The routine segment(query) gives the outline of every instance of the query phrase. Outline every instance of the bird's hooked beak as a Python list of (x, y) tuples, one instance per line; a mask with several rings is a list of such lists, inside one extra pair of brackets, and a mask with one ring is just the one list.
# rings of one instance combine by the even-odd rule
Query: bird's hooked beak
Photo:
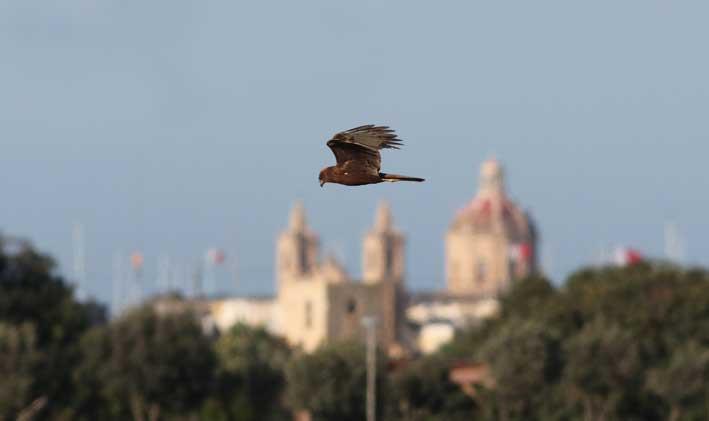
[(324, 180), (320, 180), (320, 186), (323, 187), (325, 183), (325, 182)]

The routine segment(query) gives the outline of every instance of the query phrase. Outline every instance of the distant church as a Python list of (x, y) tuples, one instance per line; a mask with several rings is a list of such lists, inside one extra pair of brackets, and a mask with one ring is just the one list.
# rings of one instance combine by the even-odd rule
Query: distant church
[(400, 355), (406, 352), (431, 352), (451, 338), (455, 330), (495, 314), (499, 308), (498, 295), (506, 291), (517, 280), (537, 271), (536, 232), (530, 217), (507, 197), (502, 166), (495, 160), (488, 160), (482, 164), (479, 190), (476, 196), (456, 214), (445, 236), (446, 290), (423, 293), (406, 292), (405, 236), (395, 227), (390, 207), (384, 202), (377, 209), (372, 227), (363, 238), (361, 280), (353, 280), (333, 255), (321, 259), (318, 235), (309, 227), (303, 205), (297, 202), (290, 213), (288, 225), (277, 238), (275, 258), (276, 296), (260, 298), (240, 297), (191, 301), (203, 314), (203, 321), (210, 329), (223, 330), (238, 322), (263, 326), (307, 351), (311, 351), (324, 342), (364, 337), (362, 317), (375, 316), (377, 320), (376, 332), (379, 345), (391, 355)]
[(452, 338), (455, 330), (496, 314), (499, 308), (498, 295), (508, 290), (515, 281), (533, 274), (537, 270), (536, 233), (532, 219), (507, 197), (503, 169), (497, 160), (491, 158), (481, 165), (479, 189), (475, 197), (456, 213), (445, 235), (445, 263), (446, 291), (408, 294), (406, 318), (409, 323), (418, 326), (417, 339), (418, 350), (429, 353)]
[(448, 293), (455, 295), (466, 295), (489, 296), (507, 290), (513, 281), (530, 275), (537, 270), (536, 241), (535, 228), (529, 216), (506, 196), (503, 170), (497, 160), (491, 159), (483, 163), (480, 175), (480, 186), (477, 195), (457, 213), (446, 234), (446, 280)]
[(363, 251), (363, 280), (358, 282), (353, 281), (334, 257), (329, 256), (319, 264), (319, 243), (317, 235), (308, 227), (303, 206), (299, 202), (291, 211), (289, 227), (279, 236), (276, 249), (277, 287), (277, 309), (280, 333), (291, 342), (302, 346), (307, 351), (312, 350), (324, 341), (363, 337), (362, 320), (363, 316), (375, 316), (377, 320), (377, 337), (381, 346), (393, 353), (402, 348), (403, 284), (405, 266), (404, 257), (404, 236), (394, 228), (389, 206), (382, 204), (377, 211), (374, 226), (364, 238)]

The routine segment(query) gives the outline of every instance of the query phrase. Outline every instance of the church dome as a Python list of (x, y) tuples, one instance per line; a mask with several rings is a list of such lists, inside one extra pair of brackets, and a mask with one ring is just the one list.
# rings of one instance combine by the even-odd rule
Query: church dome
[(474, 198), (457, 212), (446, 235), (446, 280), (448, 291), (455, 295), (494, 296), (509, 288), (513, 280), (528, 276), (536, 271), (536, 233), (533, 223), (525, 211), (509, 199), (505, 191), (503, 169), (498, 161), (491, 159), (481, 164), (479, 188)]
[(482, 164), (480, 174), (480, 186), (477, 195), (468, 204), (458, 211), (451, 225), (451, 230), (467, 230), (477, 232), (487, 232), (504, 233), (510, 239), (522, 242), (530, 238), (532, 234), (526, 213), (506, 196), (504, 185), (504, 180), (502, 167), (496, 159), (489, 159)]
[(522, 239), (530, 235), (527, 216), (516, 204), (505, 198), (496, 198), (488, 197), (482, 198), (476, 197), (467, 205), (458, 212), (451, 225), (451, 229), (455, 230), (462, 229), (468, 229), (477, 232), (497, 232), (501, 231), (507, 234), (510, 238), (517, 239)]

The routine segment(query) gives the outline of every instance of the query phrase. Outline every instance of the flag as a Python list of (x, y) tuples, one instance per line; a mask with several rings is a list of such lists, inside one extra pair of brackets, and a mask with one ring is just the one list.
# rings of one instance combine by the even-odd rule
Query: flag
[(221, 250), (217, 248), (212, 248), (207, 251), (206, 258), (209, 263), (213, 265), (218, 265), (222, 264), (225, 260), (225, 253)]
[(143, 258), (142, 254), (136, 251), (131, 255), (130, 259), (131, 265), (134, 270), (138, 270), (141, 269), (144, 262), (144, 258)]
[(528, 243), (520, 243), (518, 244), (513, 244), (509, 246), (508, 253), (509, 258), (514, 262), (518, 262), (522, 261), (526, 262), (530, 260), (532, 255), (532, 246)]
[(616, 264), (620, 266), (628, 266), (636, 264), (642, 261), (643, 257), (641, 253), (637, 250), (633, 248), (627, 247), (619, 247), (615, 250), (614, 259)]

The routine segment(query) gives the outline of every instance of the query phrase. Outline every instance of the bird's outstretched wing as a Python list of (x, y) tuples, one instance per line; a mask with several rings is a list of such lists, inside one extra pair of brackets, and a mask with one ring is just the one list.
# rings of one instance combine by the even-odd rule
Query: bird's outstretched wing
[(327, 146), (330, 147), (334, 154), (338, 165), (343, 164), (348, 161), (360, 161), (364, 164), (375, 167), (378, 172), (381, 160), (379, 150), (384, 149), (399, 149), (402, 143), (393, 130), (386, 126), (364, 125), (345, 131), (337, 133), (327, 142)]

